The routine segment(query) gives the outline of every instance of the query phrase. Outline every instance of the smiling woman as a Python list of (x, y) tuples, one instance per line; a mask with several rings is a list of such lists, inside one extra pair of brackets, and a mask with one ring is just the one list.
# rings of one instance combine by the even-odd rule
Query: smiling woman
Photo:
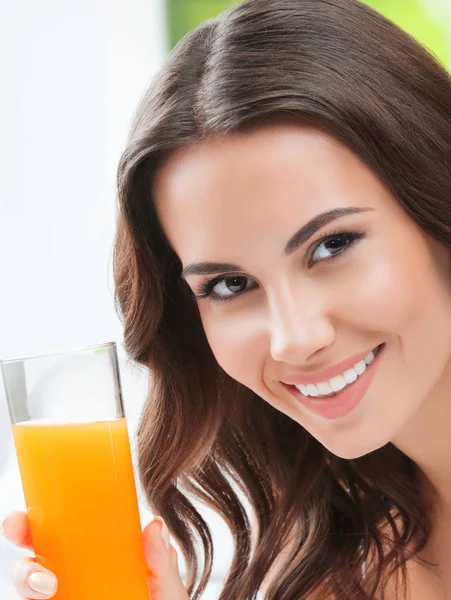
[[(449, 157), (451, 153), (451, 78), (435, 59), (411, 37), (373, 10), (354, 0), (248, 0), (191, 32), (175, 49), (139, 104), (118, 170), (119, 218), (115, 254), (117, 301), (124, 320), (126, 345), (131, 357), (148, 368), (153, 380), (138, 431), (140, 478), (152, 511), (162, 515), (181, 547), (188, 566), (188, 594), (199, 599), (211, 573), (213, 542), (207, 524), (187, 497), (192, 494), (221, 515), (233, 531), (236, 553), (219, 600), (248, 600), (263, 590), (267, 600), (367, 600), (379, 598), (423, 600), (451, 590), (451, 554), (447, 540), (451, 501), (448, 459), (451, 449), (451, 213)], [(253, 511), (250, 519), (232, 485), (246, 493)], [(196, 533), (203, 545), (205, 566), (199, 575)]]

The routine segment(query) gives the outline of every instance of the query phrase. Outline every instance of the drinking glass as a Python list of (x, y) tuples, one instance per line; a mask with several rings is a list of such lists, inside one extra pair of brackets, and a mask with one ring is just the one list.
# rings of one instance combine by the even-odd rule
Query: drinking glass
[(144, 558), (136, 487), (126, 418), (123, 405), (116, 344), (110, 343), (48, 354), (8, 359), (0, 361), (34, 550), (37, 562), (57, 575), (59, 584), (55, 600), (149, 600), (148, 571)]

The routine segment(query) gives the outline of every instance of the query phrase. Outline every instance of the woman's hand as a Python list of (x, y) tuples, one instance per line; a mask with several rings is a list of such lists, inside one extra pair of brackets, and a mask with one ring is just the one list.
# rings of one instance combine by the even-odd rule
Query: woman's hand
[[(143, 548), (146, 561), (151, 574), (148, 581), (149, 588), (152, 600), (190, 600), (179, 573), (177, 552), (174, 547), (170, 545), (167, 529), (160, 517), (156, 517), (143, 530)], [(54, 574), (37, 563), (34, 558), (23, 558), (18, 561), (13, 572), (13, 583), (20, 597), (25, 599), (42, 600), (53, 597), (57, 590), (57, 580)], [(26, 512), (12, 512), (5, 517), (2, 524), (4, 537), (13, 544), (32, 551), (32, 543), (27, 516)]]

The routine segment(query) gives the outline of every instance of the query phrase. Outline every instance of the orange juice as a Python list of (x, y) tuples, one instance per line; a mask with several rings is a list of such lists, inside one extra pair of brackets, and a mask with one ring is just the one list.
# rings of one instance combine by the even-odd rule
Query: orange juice
[(89, 423), (53, 424), (39, 421), (23, 422), (12, 426), (37, 562), (54, 572), (58, 576), (59, 585), (55, 600), (150, 600), (147, 582), (148, 571), (142, 549), (141, 528), (126, 419), (114, 419)]

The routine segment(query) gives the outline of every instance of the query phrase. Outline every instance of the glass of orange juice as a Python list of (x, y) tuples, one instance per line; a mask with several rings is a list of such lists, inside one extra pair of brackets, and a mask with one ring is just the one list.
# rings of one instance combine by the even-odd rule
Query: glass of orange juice
[(141, 527), (130, 445), (123, 403), (115, 342), (101, 345), (42, 355), (8, 359), (0, 361), (35, 554), (37, 562), (55, 573), (59, 584), (55, 600), (149, 600), (148, 573), (142, 548)]

